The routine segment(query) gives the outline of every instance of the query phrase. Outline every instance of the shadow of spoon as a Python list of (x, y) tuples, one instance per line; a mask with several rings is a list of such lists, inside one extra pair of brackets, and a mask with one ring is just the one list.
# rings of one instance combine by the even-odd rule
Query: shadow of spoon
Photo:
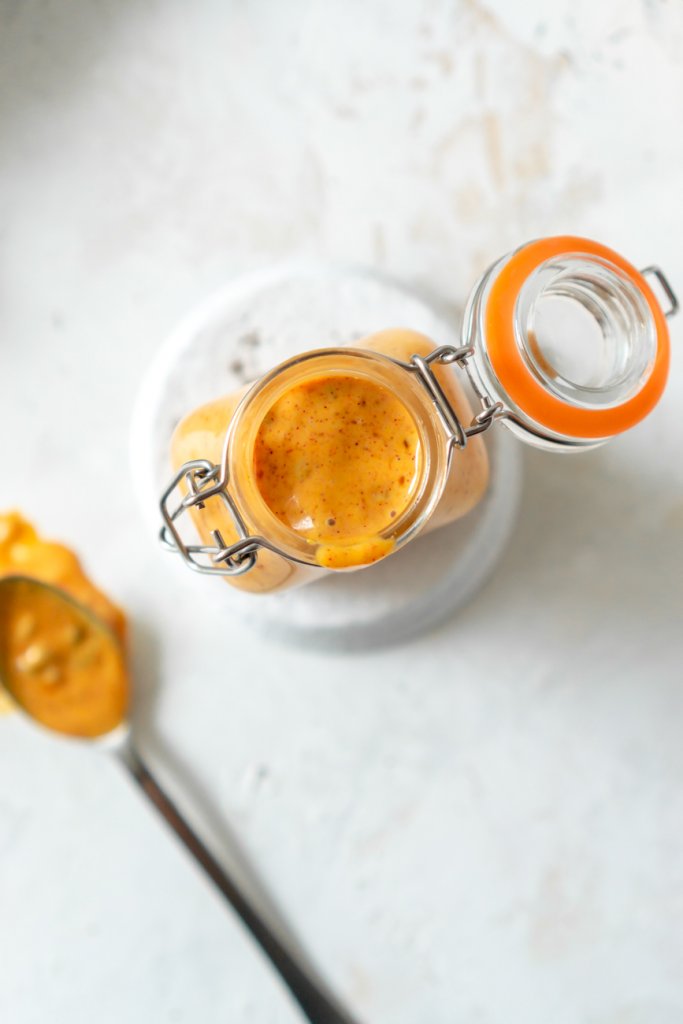
[[(29, 577), (8, 576), (0, 579), (0, 684), (25, 715), (38, 724), (53, 731), (87, 740), (116, 758), (127, 771), (209, 877), (223, 897), (235, 911), (280, 975), (308, 1020), (315, 1024), (357, 1024), (317, 976), (304, 953), (292, 943), (286, 944), (275, 933), (234, 875), (218, 862), (149, 769), (136, 747), (130, 722), (122, 716), (114, 722), (111, 713), (101, 718), (103, 729), (82, 724), (96, 718), (96, 702), (107, 700), (116, 707), (116, 672), (125, 673), (125, 661), (119, 640), (106, 624), (64, 592), (48, 584)], [(96, 647), (105, 665), (100, 681), (92, 677), (99, 667), (94, 663), (83, 685), (83, 668), (75, 674), (82, 682), (76, 695), (81, 703), (77, 708), (76, 701), (62, 701), (57, 687), (68, 686), (71, 652), (67, 649), (60, 649), (61, 682), (46, 678), (44, 685), (52, 695), (43, 711), (36, 697), (41, 685), (38, 672), (39, 655), (26, 659), (27, 649), (18, 654), (13, 631), (28, 608), (38, 606), (52, 620), (67, 621), (76, 636), (85, 637), (91, 648)]]

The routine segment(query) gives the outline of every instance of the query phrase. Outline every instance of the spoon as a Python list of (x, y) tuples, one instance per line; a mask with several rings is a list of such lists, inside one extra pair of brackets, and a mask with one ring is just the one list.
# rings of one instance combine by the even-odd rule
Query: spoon
[[(130, 724), (123, 716), (127, 677), (121, 643), (108, 626), (63, 591), (36, 579), (16, 575), (0, 578), (0, 683), (22, 711), (37, 723), (58, 732), (89, 739), (113, 755), (128, 772), (241, 919), (281, 977), (311, 1024), (357, 1024), (314, 973), (303, 954), (288, 947), (275, 933), (236, 879), (217, 861), (148, 768), (135, 745)], [(26, 646), (26, 616), (31, 608), (43, 613), (53, 627), (42, 649), (37, 642)], [(79, 701), (69, 700), (63, 688), (73, 686)]]

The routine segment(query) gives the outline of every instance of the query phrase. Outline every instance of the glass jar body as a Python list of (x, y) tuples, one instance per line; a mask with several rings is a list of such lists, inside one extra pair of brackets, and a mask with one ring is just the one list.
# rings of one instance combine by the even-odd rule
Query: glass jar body
[[(276, 518), (261, 497), (254, 467), (254, 451), (260, 423), (278, 398), (305, 380), (334, 374), (366, 377), (387, 389), (404, 404), (417, 428), (421, 453), (419, 480), (409, 503), (372, 543), (342, 550), (341, 565), (329, 549), (322, 563), (344, 569), (361, 569), (405, 544), (419, 533), (449, 523), (469, 512), (481, 499), (488, 485), (488, 462), (484, 442), (477, 436), (450, 458), (444, 432), (434, 404), (414, 375), (394, 360), (407, 362), (413, 354), (426, 356), (435, 346), (428, 338), (413, 331), (396, 329), (380, 332), (361, 341), (358, 349), (320, 350), (286, 363), (252, 386), (208, 404), (189, 414), (177, 427), (172, 442), (172, 459), (175, 469), (198, 458), (227, 467), (231, 493), (250, 534), (266, 537), (281, 553), (261, 548), (253, 568), (244, 574), (224, 577), (230, 584), (244, 590), (265, 593), (307, 583), (319, 578), (326, 569), (321, 567), (321, 549)], [(218, 497), (208, 498), (201, 509), (191, 508), (191, 515), (204, 544), (214, 543), (216, 530), (228, 545), (238, 537), (225, 505)], [(442, 365), (434, 370), (459, 417), (466, 423), (472, 419), (472, 410), (455, 368)]]

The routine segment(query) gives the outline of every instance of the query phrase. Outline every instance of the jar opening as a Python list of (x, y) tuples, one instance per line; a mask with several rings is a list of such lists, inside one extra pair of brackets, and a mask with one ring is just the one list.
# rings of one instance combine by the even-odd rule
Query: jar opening
[(517, 344), (528, 367), (543, 386), (563, 400), (584, 408), (607, 408), (620, 405), (639, 391), (651, 370), (656, 352), (656, 334), (652, 317), (643, 295), (619, 268), (600, 259), (570, 254), (545, 261), (529, 277), (518, 295), (515, 321)]

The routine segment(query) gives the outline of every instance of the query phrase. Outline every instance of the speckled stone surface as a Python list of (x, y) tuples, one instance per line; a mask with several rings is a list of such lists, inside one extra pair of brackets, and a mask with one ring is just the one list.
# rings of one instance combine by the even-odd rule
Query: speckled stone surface
[[(77, 544), (95, 576), (126, 604), (133, 618), (140, 743), (167, 779), (176, 779), (221, 849), (232, 830), (298, 934), (362, 1021), (377, 1023), (680, 1024), (683, 1019), (683, 774), (681, 658), (683, 499), (681, 326), (674, 321), (672, 380), (661, 406), (648, 421), (609, 447), (572, 458), (529, 453), (520, 521), (497, 574), (460, 616), (433, 633), (393, 650), (344, 658), (253, 642), (236, 622), (218, 631), (197, 609), (140, 522), (128, 475), (127, 428), (141, 374), (168, 331), (199, 299), (243, 271), (295, 257), (372, 264), (457, 311), (476, 276), (492, 259), (529, 237), (566, 231), (598, 237), (640, 265), (658, 261), (683, 289), (680, 107), (683, 94), (683, 8), (675, 2), (524, 0), (256, 4), (5, 1), (0, 7), (0, 195), (3, 250), (0, 433), (0, 506), (19, 504), (45, 531)], [(146, 1024), (160, 1022), (290, 1024), (298, 1015), (258, 953), (108, 760), (89, 750), (43, 738), (9, 717), (0, 723), (0, 1017), (12, 1024)]]

